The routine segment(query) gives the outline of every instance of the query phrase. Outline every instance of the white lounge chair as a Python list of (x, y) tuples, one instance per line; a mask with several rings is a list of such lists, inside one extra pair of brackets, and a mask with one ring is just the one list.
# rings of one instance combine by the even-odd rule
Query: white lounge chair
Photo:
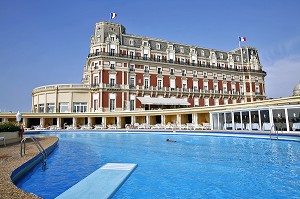
[(206, 130), (210, 130), (211, 128), (210, 123), (203, 123), (203, 129)]

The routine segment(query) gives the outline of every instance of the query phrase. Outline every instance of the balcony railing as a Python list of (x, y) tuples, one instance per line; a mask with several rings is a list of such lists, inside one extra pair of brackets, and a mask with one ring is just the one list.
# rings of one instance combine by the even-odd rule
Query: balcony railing
[(104, 52), (100, 52), (98, 53), (92, 53), (88, 55), (88, 57), (103, 56), (109, 56), (125, 58), (133, 59), (137, 60), (154, 61), (154, 62), (169, 63), (183, 65), (195, 66), (205, 68), (213, 68), (218, 69), (231, 71), (248, 72), (255, 72), (262, 73), (266, 74), (266, 72), (261, 69), (260, 70), (248, 69), (246, 68), (242, 69), (226, 67), (222, 67), (218, 66), (205, 64), (193, 63), (176, 61), (172, 60), (160, 59), (148, 57), (135, 56), (126, 54), (121, 54)]

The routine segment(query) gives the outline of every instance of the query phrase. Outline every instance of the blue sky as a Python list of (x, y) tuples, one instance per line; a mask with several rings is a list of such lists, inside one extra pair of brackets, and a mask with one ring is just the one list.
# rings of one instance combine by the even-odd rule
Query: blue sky
[(1, 0), (0, 5), (0, 65), (1, 69), (0, 78), (0, 111), (31, 111), (31, 92), (36, 87), (52, 84), (59, 84), (80, 83), (86, 58), (89, 52), (90, 37), (93, 33), (95, 23), (101, 21), (108, 21), (110, 12), (116, 12), (119, 16), (111, 21), (123, 24), (126, 28), (126, 33), (163, 39), (173, 42), (223, 50), (231, 50), (238, 47), (238, 36), (246, 36), (248, 41), (241, 44), (258, 48), (263, 69), (267, 72), (266, 83), (266, 90), (268, 98), (274, 98), (291, 96), (294, 85), (300, 81), (300, 28), (299, 24), (300, 14), (300, 1), (294, 0), (279, 1), (259, 0), (247, 1), (229, 0), (225, 1), (221, 0), (208, 1), (194, 0), (181, 1), (177, 0), (168, 1), (158, 0), (145, 1), (141, 0), (79, 0), (75, 1), (67, 0), (36, 1), (30, 0), (23, 0), (7, 1)]

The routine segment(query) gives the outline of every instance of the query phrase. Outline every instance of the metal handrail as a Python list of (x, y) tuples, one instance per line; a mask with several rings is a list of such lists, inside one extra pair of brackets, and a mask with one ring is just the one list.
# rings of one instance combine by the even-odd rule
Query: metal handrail
[(275, 125), (274, 124), (271, 126), (270, 133), (270, 138), (272, 141), (272, 131), (274, 128), (274, 133), (276, 136), (277, 141), (278, 139), (278, 130), (277, 130)]
[(26, 141), (28, 138), (31, 139), (40, 152), (41, 155), (42, 153), (43, 160), (43, 164), (42, 168), (45, 172), (46, 168), (47, 170), (46, 165), (47, 157), (47, 153), (44, 149), (40, 143), (36, 138), (37, 137), (32, 136), (30, 137), (24, 137), (21, 141), (21, 157), (23, 156), (23, 152), (25, 156), (25, 154), (26, 144), (25, 146)]

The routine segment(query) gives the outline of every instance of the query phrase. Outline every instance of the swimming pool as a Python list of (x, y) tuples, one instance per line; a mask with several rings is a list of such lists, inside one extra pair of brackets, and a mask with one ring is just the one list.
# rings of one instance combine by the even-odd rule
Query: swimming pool
[[(34, 193), (44, 198), (54, 198), (103, 165), (108, 162), (125, 163), (137, 163), (138, 167), (120, 189), (113, 198), (117, 199), (122, 198), (300, 198), (300, 142), (288, 141), (279, 141), (264, 139), (258, 139), (231, 137), (201, 136), (190, 135), (142, 134), (74, 132), (53, 133), (60, 138), (59, 146), (48, 159), (47, 164), (48, 168), (45, 173), (39, 166), (24, 179), (18, 182), (17, 186), (25, 191)], [(167, 138), (178, 141), (174, 143), (165, 142)]]

